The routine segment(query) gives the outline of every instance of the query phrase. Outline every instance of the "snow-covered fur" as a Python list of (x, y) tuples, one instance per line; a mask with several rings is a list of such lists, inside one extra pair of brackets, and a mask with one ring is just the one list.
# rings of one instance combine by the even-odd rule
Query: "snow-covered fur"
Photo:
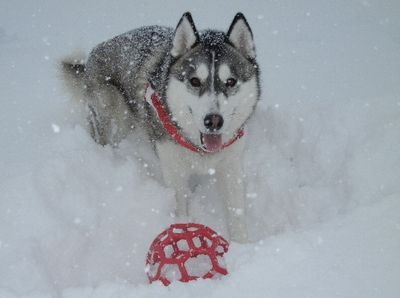
[[(176, 190), (177, 216), (188, 216), (188, 198), (191, 193), (188, 181), (193, 174), (206, 174), (215, 171), (218, 183), (226, 203), (230, 235), (233, 240), (243, 242), (247, 240), (247, 235), (244, 218), (245, 208), (241, 164), (245, 136), (223, 150), (222, 146), (234, 138), (252, 115), (260, 95), (259, 70), (255, 58), (255, 49), (252, 32), (244, 16), (240, 12), (236, 15), (227, 33), (210, 30), (198, 32), (189, 13), (185, 13), (175, 29), (157, 26), (143, 27), (118, 36), (95, 47), (84, 64), (80, 57), (64, 59), (63, 64), (64, 77), (70, 87), (84, 95), (88, 110), (88, 121), (92, 137), (99, 143), (116, 145), (138, 125), (146, 129), (159, 157), (165, 183)], [(145, 87), (149, 82), (161, 98), (164, 106), (183, 137), (199, 149), (201, 153), (193, 152), (177, 144), (164, 128), (157, 115), (144, 99)]]

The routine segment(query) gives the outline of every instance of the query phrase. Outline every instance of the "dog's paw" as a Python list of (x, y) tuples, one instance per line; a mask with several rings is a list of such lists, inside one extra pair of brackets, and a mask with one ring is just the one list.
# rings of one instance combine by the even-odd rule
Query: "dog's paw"
[(238, 243), (244, 244), (249, 242), (248, 236), (246, 232), (242, 232), (244, 233), (233, 233), (230, 238), (232, 239), (230, 240)]

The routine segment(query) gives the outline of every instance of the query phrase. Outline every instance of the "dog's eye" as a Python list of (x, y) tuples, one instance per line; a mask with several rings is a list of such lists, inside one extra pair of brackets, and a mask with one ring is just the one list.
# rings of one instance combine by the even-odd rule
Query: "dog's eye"
[(225, 84), (227, 87), (234, 87), (236, 85), (237, 81), (236, 79), (232, 78), (228, 78)]
[(201, 85), (201, 81), (198, 79), (200, 78), (194, 77), (190, 79), (190, 84), (194, 87), (200, 87)]

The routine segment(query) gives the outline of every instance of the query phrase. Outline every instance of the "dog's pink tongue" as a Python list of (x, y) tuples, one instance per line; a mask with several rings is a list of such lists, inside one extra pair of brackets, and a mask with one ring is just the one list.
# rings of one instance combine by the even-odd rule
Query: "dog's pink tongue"
[(206, 148), (206, 150), (211, 152), (215, 152), (220, 150), (222, 146), (222, 135), (220, 134), (204, 134), (203, 137), (204, 144)]

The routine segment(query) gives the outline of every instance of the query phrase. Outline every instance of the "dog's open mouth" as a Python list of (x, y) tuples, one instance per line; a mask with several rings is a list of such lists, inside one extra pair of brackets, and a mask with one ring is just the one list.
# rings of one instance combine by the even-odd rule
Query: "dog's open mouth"
[(209, 152), (216, 152), (221, 150), (222, 146), (222, 134), (206, 133), (200, 133), (200, 137), (202, 145), (205, 150)]

